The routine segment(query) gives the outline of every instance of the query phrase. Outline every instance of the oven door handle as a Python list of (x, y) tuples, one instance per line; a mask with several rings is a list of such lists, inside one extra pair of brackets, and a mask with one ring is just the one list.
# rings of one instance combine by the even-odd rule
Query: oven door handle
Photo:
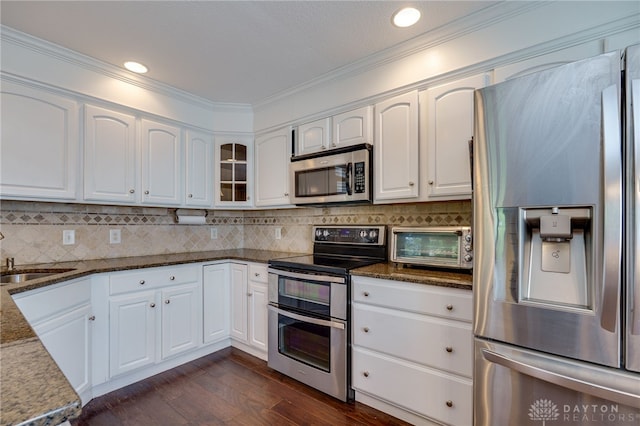
[(326, 282), (343, 284), (347, 283), (344, 277), (337, 277), (322, 275), (307, 274), (281, 270), (269, 268), (267, 272), (275, 274), (279, 276), (304, 280), (308, 280), (322, 282)]
[(309, 323), (317, 325), (330, 327), (345, 330), (345, 324), (337, 321), (323, 320), (315, 318), (297, 314), (287, 311), (280, 309), (272, 305), (268, 305), (268, 309), (274, 312), (298, 321)]

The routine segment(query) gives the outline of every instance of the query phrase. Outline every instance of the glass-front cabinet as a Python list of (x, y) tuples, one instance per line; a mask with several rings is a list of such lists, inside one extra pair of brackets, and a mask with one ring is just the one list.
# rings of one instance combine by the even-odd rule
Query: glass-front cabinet
[(252, 137), (247, 136), (245, 137), (216, 137), (216, 184), (215, 205), (228, 207), (239, 206), (244, 207), (252, 205), (252, 199), (251, 194), (253, 178), (252, 179), (253, 155), (253, 141)]

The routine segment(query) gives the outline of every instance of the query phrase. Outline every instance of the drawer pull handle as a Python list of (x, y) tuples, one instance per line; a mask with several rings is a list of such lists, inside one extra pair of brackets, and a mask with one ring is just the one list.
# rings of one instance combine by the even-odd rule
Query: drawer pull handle
[(166, 299), (168, 300), (165, 300), (165, 304), (170, 304), (170, 299)]
[(446, 307), (446, 308), (448, 311), (452, 311), (453, 310), (453, 306), (452, 304), (448, 304)]
[(450, 346), (448, 346), (445, 348), (446, 352), (451, 353), (453, 352), (453, 348)]
[(365, 377), (369, 377), (369, 373), (370, 372), (366, 371), (364, 373), (363, 371), (363, 376)]
[(364, 297), (369, 297), (369, 292), (365, 292), (367, 291), (363, 292)]
[(453, 407), (453, 401), (449, 400), (446, 401), (446, 406), (449, 407)]
[(156, 304), (155, 303), (151, 303), (150, 306), (151, 308), (155, 308)]
[(144, 285), (145, 284), (145, 280), (140, 280), (139, 283), (140, 285)]
[(170, 276), (169, 280), (170, 279), (172, 281), (176, 280), (175, 279), (175, 276)]
[(369, 328), (368, 327), (364, 327), (363, 330), (366, 334), (367, 333), (369, 332)]
[(95, 315), (93, 315), (88, 318), (90, 321), (95, 321), (96, 318)]

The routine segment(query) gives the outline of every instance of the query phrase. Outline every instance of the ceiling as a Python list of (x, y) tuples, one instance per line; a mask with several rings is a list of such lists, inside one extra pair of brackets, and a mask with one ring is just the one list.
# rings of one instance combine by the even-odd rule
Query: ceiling
[[(17, 1), (3, 0), (0, 4), (0, 22), (7, 26), (119, 67), (127, 60), (136, 60), (149, 66), (147, 77), (215, 102), (255, 104), (307, 82), (314, 80), (385, 50), (400, 47), (409, 40), (422, 39), (460, 24), (464, 19), (498, 3), (494, 1), (167, 1)], [(412, 28), (395, 28), (390, 22), (392, 13), (407, 4), (421, 8), (423, 19)]]

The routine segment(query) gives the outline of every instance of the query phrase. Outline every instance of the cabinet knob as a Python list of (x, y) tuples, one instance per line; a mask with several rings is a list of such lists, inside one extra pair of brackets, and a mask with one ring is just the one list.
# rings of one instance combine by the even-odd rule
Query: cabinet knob
[(254, 273), (255, 278), (256, 277), (259, 277), (260, 275), (260, 273), (256, 273), (258, 272)]
[(176, 280), (175, 279), (175, 276), (171, 276), (168, 278), (172, 281)]
[(364, 371), (363, 374), (364, 377), (369, 377), (369, 373), (368, 371)]
[(434, 183), (434, 181), (433, 180), (429, 180), (428, 183), (429, 185), (433, 185)]
[(446, 352), (450, 353), (453, 352), (453, 348), (450, 346), (446, 346), (448, 347), (445, 347)]
[(139, 283), (140, 285), (144, 285), (145, 284), (145, 280), (140, 280)]
[(96, 318), (95, 315), (91, 315), (93, 316), (89, 316), (88, 319), (91, 321), (95, 321)]
[(453, 305), (449, 304), (446, 306), (446, 308), (448, 311), (452, 311), (453, 309)]
[(333, 142), (332, 145), (333, 147), (337, 147), (337, 143), (335, 142)]
[(453, 405), (453, 401), (451, 400), (447, 400), (446, 402), (446, 406), (448, 407), (452, 407)]
[(250, 292), (249, 293), (248, 291), (247, 296), (251, 296), (254, 294)]
[(287, 197), (289, 196), (289, 193), (284, 193), (284, 196)]
[(150, 306), (151, 308), (155, 308), (156, 304), (155, 303), (151, 303)]
[(188, 194), (188, 198), (193, 198), (193, 194)]
[(365, 292), (367, 291), (363, 292), (363, 296), (365, 297), (369, 297), (369, 292)]
[(145, 190), (144, 193), (145, 195), (149, 195), (149, 190)]
[(364, 327), (363, 330), (366, 334), (367, 333), (369, 332), (369, 328), (368, 327)]
[(132, 194), (136, 192), (135, 191), (134, 189), (130, 189), (129, 192), (130, 193)]
[(170, 304), (170, 299), (166, 299), (168, 300), (165, 300), (165, 304)]
[(410, 187), (414, 186), (416, 184), (412, 181), (411, 181), (408, 183)]

